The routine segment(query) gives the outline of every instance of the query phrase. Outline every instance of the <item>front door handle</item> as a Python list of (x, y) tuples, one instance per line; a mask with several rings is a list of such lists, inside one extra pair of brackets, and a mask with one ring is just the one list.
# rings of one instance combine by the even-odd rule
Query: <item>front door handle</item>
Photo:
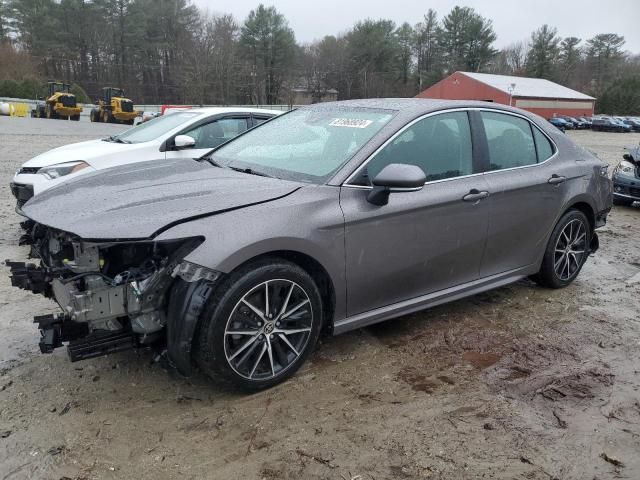
[(488, 191), (480, 191), (476, 189), (472, 189), (468, 194), (463, 197), (463, 201), (468, 202), (477, 202), (486, 198), (490, 195)]
[(562, 183), (566, 180), (566, 177), (557, 175), (558, 174), (553, 174), (551, 178), (548, 179), (548, 183), (554, 185), (558, 185)]

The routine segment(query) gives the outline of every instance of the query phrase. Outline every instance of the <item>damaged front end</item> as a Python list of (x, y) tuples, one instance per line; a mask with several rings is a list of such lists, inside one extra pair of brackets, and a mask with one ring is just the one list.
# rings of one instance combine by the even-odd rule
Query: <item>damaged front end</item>
[(67, 341), (70, 360), (76, 361), (141, 346), (151, 345), (163, 340), (167, 324), (167, 297), (176, 276), (190, 282), (201, 280), (214, 281), (218, 274), (182, 260), (203, 241), (201, 237), (164, 241), (85, 241), (68, 233), (38, 225), (32, 250), (40, 259), (39, 264), (6, 261), (10, 268), (12, 285), (54, 299), (62, 309), (62, 313), (35, 317), (41, 332), (40, 349), (43, 353), (49, 353)]

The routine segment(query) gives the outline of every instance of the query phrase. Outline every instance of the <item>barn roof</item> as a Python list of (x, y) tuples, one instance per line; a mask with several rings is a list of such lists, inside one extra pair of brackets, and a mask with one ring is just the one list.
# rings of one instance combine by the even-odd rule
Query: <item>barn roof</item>
[[(469, 72), (459, 72), (462, 74), (471, 78), (515, 97), (525, 97), (582, 100), (595, 100), (595, 98), (563, 86), (545, 79), (500, 75)], [(511, 93), (510, 90), (512, 84), (516, 84)]]

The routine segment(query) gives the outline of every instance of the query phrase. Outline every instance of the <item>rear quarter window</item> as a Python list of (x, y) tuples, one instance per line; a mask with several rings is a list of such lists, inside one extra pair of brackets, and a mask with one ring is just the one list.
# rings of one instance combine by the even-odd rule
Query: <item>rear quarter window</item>
[(534, 137), (537, 153), (538, 163), (544, 162), (551, 157), (554, 153), (554, 148), (552, 144), (546, 136), (536, 127), (532, 127), (534, 135)]

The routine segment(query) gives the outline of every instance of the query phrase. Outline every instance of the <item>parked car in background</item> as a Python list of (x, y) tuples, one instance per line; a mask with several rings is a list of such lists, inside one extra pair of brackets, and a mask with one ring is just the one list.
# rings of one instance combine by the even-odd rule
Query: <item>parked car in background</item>
[(515, 108), (482, 102), (415, 99), (374, 99), (309, 105), (281, 116), (225, 144), (197, 162), (172, 159), (116, 167), (67, 182), (38, 195), (26, 204), (23, 212), (36, 223), (33, 248), (42, 261), (39, 266), (10, 262), (13, 285), (53, 297), (62, 308), (61, 314), (37, 317), (42, 352), (49, 352), (67, 342), (72, 361), (145, 345), (157, 345), (182, 372), (189, 373), (193, 361), (212, 378), (223, 378), (249, 391), (271, 387), (293, 375), (311, 354), (322, 330), (338, 334), (475, 294), (532, 276), (541, 285), (555, 289), (570, 285), (599, 243), (594, 229), (604, 225), (611, 206), (611, 185), (606, 165), (537, 116)]
[(177, 112), (161, 116), (118, 134), (107, 138), (71, 144), (51, 150), (24, 163), (15, 175), (10, 185), (12, 192), (17, 200), (17, 212), (32, 197), (49, 188), (87, 173), (120, 165), (152, 160), (178, 158), (196, 158), (252, 127), (281, 113), (280, 111), (233, 107), (235, 108), (196, 108)]
[(589, 130), (592, 126), (592, 118), (590, 117), (578, 117), (579, 121), (580, 120), (586, 124), (586, 127), (584, 128), (589, 128)]
[(606, 117), (599, 117), (593, 119), (592, 124), (592, 129), (595, 131), (622, 132), (630, 131), (630, 127), (629, 127), (618, 121), (612, 118)]
[(562, 131), (574, 129), (573, 124), (560, 117), (552, 117), (547, 121)]
[(632, 132), (633, 130), (632, 126), (627, 124), (622, 120), (618, 119), (614, 120), (624, 129), (621, 131), (628, 133), (628, 132)]
[(630, 127), (631, 127), (632, 131), (640, 132), (640, 121), (633, 119), (624, 119), (626, 120), (622, 120), (622, 122)]
[(585, 122), (574, 117), (568, 116), (561, 116), (558, 118), (561, 118), (568, 122), (572, 124), (574, 129), (583, 129), (588, 128), (588, 124)]
[(640, 146), (625, 148), (626, 152), (623, 156), (623, 160), (615, 167), (612, 177), (613, 183), (613, 204), (623, 206), (630, 206), (636, 201), (640, 201)]

